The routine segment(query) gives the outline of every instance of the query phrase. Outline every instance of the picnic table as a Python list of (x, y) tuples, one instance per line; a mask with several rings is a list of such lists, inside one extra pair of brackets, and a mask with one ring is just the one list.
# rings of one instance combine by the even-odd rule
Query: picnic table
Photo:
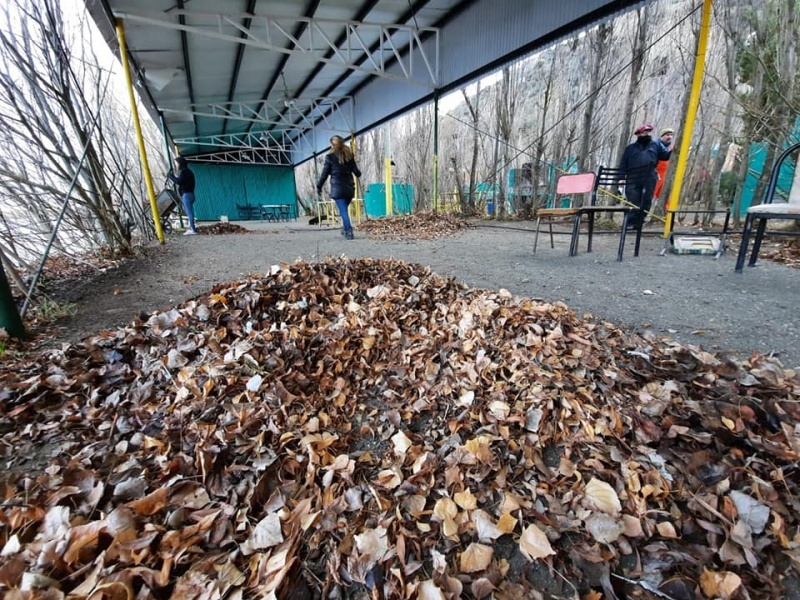
[(284, 220), (288, 221), (293, 218), (290, 204), (263, 204), (261, 207), (261, 213), (262, 219), (266, 219), (269, 221), (279, 222)]

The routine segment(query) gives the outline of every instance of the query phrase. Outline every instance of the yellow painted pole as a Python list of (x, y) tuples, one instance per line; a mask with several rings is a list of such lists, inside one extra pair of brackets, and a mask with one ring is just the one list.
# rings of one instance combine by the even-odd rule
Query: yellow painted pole
[[(357, 163), (357, 147), (355, 137), (351, 132), (350, 141), (350, 148), (353, 154), (354, 159)], [(360, 188), (360, 180), (353, 174), (354, 182), (354, 187), (356, 196), (356, 200), (361, 197), (362, 191)]]
[(434, 124), (433, 157), (433, 199), (432, 203), (434, 212), (438, 212), (439, 184), (439, 157), (438, 153), (439, 131), (439, 108), (438, 103), (439, 97), (437, 90), (434, 97)]
[(663, 238), (668, 238), (671, 232), (672, 224), (674, 220), (669, 218), (669, 211), (674, 210), (678, 207), (688, 160), (692, 137), (702, 86), (711, 20), (711, 16), (713, 0), (704, 0), (701, 24), (701, 29), (699, 34), (692, 86), (684, 124), (681, 133), (681, 141), (676, 171), (672, 189), (666, 207), (666, 217)]
[(392, 161), (390, 157), (384, 158), (384, 173), (386, 192), (386, 215), (391, 217), (393, 209), (393, 191), (392, 168)]
[(122, 20), (116, 19), (116, 31), (120, 47), (121, 61), (126, 79), (139, 152), (144, 176), (151, 207), (157, 239), (163, 244), (165, 239), (159, 216), (158, 207), (148, 163), (134, 92), (128, 59)]
[(384, 155), (385, 153), (384, 164), (385, 196), (385, 201), (386, 217), (391, 216), (393, 211), (393, 191), (392, 168), (391, 133), (391, 125), (387, 124), (386, 126)]
[[(363, 198), (362, 193), (363, 192), (360, 188), (360, 179), (353, 175), (354, 180), (355, 198), (348, 211), (350, 213), (351, 219), (355, 219), (356, 223), (360, 224), (361, 220), (361, 214), (359, 202)], [(350, 147), (355, 161), (356, 157), (357, 147), (355, 137), (353, 133), (350, 134)], [(352, 214), (354, 210), (355, 215)]]

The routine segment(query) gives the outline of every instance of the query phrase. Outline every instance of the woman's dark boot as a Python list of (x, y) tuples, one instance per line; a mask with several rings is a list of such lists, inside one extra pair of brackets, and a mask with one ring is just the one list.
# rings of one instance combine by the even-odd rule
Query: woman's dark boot
[(346, 239), (351, 240), (355, 239), (354, 238), (354, 234), (352, 228), (347, 228), (349, 229), (346, 229), (344, 234)]

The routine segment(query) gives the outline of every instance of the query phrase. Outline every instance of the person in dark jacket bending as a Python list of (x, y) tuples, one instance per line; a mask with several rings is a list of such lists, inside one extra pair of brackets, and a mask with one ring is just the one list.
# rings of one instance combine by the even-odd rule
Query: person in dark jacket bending
[(631, 213), (628, 222), (628, 228), (639, 228), (644, 222), (647, 213), (650, 209), (658, 177), (656, 168), (659, 160), (668, 160), (671, 152), (658, 141), (652, 139), (653, 125), (646, 124), (638, 127), (634, 132), (637, 137), (636, 141), (628, 145), (623, 154), (619, 167), (625, 174), (625, 196), (630, 203), (641, 209)]
[(322, 189), (329, 175), (331, 180), (331, 197), (335, 202), (343, 223), (342, 234), (348, 239), (354, 239), (353, 231), (349, 217), (348, 208), (355, 194), (355, 188), (354, 177), (360, 177), (361, 173), (355, 161), (354, 155), (341, 136), (335, 135), (330, 139), (331, 150), (326, 156), (323, 169), (316, 186), (318, 195), (322, 194)]
[(178, 191), (181, 197), (183, 207), (189, 222), (189, 227), (183, 235), (193, 235), (197, 233), (196, 230), (193, 206), (195, 199), (194, 193), (195, 189), (195, 178), (193, 173), (188, 167), (188, 161), (182, 157), (176, 157), (174, 161), (178, 171), (176, 176), (172, 170), (168, 173), (168, 178), (178, 185)]

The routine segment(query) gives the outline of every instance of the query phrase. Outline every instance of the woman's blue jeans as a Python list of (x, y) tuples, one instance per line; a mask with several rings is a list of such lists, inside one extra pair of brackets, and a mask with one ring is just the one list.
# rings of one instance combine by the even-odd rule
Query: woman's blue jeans
[(349, 199), (335, 199), (335, 202), (341, 218), (342, 218), (343, 226), (344, 231), (350, 231), (352, 228), (349, 216), (349, 212), (348, 209), (350, 201)]
[(184, 193), (181, 197), (184, 211), (187, 216), (189, 222), (189, 226), (190, 230), (195, 231), (195, 218), (193, 208), (193, 206), (195, 199), (194, 193)]

